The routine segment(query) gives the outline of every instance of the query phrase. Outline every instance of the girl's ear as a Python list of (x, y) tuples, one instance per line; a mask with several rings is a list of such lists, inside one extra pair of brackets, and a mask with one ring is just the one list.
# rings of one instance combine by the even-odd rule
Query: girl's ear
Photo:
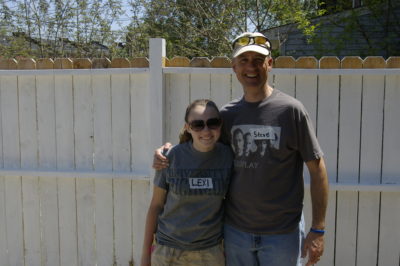
[(185, 123), (184, 128), (188, 133), (192, 133), (191, 132), (190, 129), (191, 131), (189, 124), (187, 123)]

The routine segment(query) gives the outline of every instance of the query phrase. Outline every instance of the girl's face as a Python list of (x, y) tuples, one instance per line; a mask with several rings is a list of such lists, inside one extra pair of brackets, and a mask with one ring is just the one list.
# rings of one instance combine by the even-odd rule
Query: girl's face
[[(196, 150), (203, 152), (211, 151), (214, 147), (220, 136), (221, 132), (221, 126), (220, 124), (216, 126), (215, 119), (219, 119), (219, 113), (215, 108), (198, 105), (191, 109), (188, 117), (188, 121), (185, 125), (186, 130), (192, 135), (193, 141), (193, 145)], [(200, 125), (202, 120), (204, 124), (204, 128), (200, 130), (193, 125)], [(208, 128), (209, 124), (212, 128)]]

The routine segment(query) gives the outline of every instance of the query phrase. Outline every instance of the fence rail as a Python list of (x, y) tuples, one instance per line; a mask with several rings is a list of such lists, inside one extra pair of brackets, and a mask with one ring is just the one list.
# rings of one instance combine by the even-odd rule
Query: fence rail
[[(242, 95), (241, 87), (229, 65), (231, 60), (224, 58), (176, 58), (166, 60), (163, 40), (155, 39), (150, 46), (150, 63), (145, 59), (136, 60), (141, 67), (131, 68), (134, 60), (116, 59), (112, 61), (80, 59), (32, 60), (0, 60), (0, 113), (0, 266), (17, 265), (135, 265), (139, 263), (145, 216), (151, 193), (151, 171), (152, 150), (165, 140), (177, 143), (178, 133), (183, 124), (183, 116), (187, 104), (195, 98), (211, 98), (220, 106)], [(400, 156), (400, 143), (397, 136), (400, 130), (400, 60), (396, 57), (388, 58), (371, 57), (364, 59), (349, 57), (342, 59), (327, 57), (321, 59), (280, 57), (275, 60), (275, 68), (270, 74), (271, 85), (299, 99), (308, 109), (325, 155), (330, 183), (330, 190), (325, 253), (319, 265), (367, 265), (398, 266), (400, 254)], [(307, 186), (304, 212), (308, 223), (311, 214), (310, 197)], [(305, 172), (306, 183), (310, 180)]]

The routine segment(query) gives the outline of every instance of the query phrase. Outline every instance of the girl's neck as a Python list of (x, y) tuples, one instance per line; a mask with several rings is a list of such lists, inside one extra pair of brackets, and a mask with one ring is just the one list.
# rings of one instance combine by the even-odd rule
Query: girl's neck
[(199, 152), (207, 152), (211, 151), (215, 148), (216, 144), (213, 145), (208, 147), (205, 147), (199, 144), (194, 142), (195, 141), (192, 141), (192, 145), (195, 150)]

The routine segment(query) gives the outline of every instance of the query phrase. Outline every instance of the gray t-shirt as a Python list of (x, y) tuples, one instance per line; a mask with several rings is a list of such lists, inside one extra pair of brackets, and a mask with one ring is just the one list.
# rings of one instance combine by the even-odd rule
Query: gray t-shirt
[(296, 99), (274, 88), (272, 95), (262, 101), (255, 103), (246, 102), (243, 98), (232, 102), (222, 108), (221, 115), (224, 121), (223, 133), (225, 138), (230, 142), (235, 155), (233, 173), (226, 203), (226, 223), (246, 232), (261, 234), (278, 234), (292, 231), (297, 227), (302, 214), (304, 189), (303, 180), (303, 165), (305, 161), (321, 158), (323, 154), (317, 141), (311, 121), (303, 105)]
[(194, 149), (191, 142), (181, 144), (177, 145), (170, 149), (166, 155), (169, 160), (170, 167), (157, 172), (154, 181), (155, 185), (167, 190), (166, 202), (163, 209), (158, 218), (158, 226), (156, 234), (157, 243), (164, 245), (185, 250), (198, 250), (208, 248), (217, 245), (222, 240), (223, 203), (229, 184), (233, 159), (233, 155), (230, 147), (221, 143), (217, 143), (216, 147), (210, 152), (200, 152)]

